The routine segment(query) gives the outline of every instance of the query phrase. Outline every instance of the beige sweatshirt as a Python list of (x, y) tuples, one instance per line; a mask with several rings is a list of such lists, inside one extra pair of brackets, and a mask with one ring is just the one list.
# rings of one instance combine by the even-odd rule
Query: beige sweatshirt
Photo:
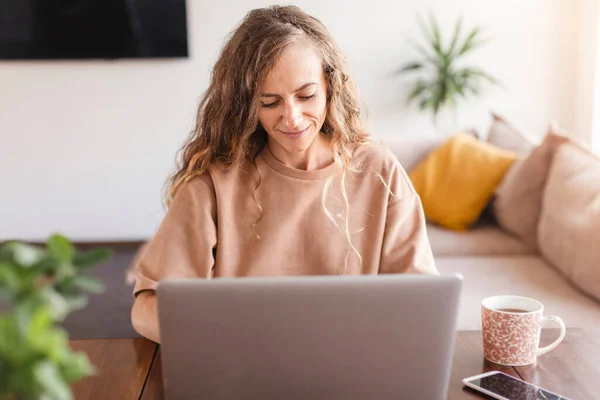
[(267, 148), (252, 162), (225, 170), (214, 166), (204, 175), (193, 179), (179, 190), (162, 223), (137, 265), (134, 293), (156, 288), (159, 281), (168, 278), (192, 278), (299, 275), (415, 273), (438, 274), (426, 233), (425, 219), (420, 200), (404, 170), (391, 152), (377, 145), (365, 145), (355, 151), (344, 183), (349, 203), (348, 225), (353, 251), (346, 235), (346, 207), (340, 184), (342, 173), (335, 163), (321, 170), (305, 171), (288, 167), (276, 159)]

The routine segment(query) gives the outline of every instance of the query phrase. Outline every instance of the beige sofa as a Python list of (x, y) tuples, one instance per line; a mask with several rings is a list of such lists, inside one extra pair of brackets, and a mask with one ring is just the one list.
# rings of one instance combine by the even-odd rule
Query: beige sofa
[[(433, 224), (428, 224), (428, 233), (440, 274), (459, 273), (465, 278), (458, 321), (458, 330), (480, 330), (480, 302), (486, 296), (509, 294), (533, 297), (545, 305), (545, 315), (559, 315), (568, 327), (600, 327), (600, 240), (600, 159), (590, 154), (580, 154), (566, 146), (556, 146), (553, 151), (560, 152), (560, 160), (555, 157), (550, 160), (546, 179), (538, 179), (542, 174), (538, 168), (534, 175), (540, 190), (537, 209), (532, 212), (539, 217), (530, 219), (535, 222), (535, 240), (526, 241), (492, 221), (476, 223), (468, 232), (452, 231)], [(406, 170), (410, 171), (444, 139), (397, 136), (383, 138), (383, 142), (394, 152)], [(523, 138), (509, 138), (510, 134), (498, 131), (501, 127), (496, 126), (496, 134), (501, 134), (499, 143), (521, 155), (520, 165), (540, 143)], [(523, 202), (531, 201), (533, 184), (524, 186), (529, 193)], [(524, 210), (508, 211), (508, 216), (513, 218)], [(572, 162), (574, 156), (578, 161)]]

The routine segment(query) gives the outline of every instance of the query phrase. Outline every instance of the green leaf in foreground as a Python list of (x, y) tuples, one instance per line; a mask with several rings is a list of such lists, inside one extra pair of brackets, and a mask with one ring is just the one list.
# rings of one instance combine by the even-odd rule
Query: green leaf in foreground
[(67, 382), (70, 382), (78, 380), (86, 376), (92, 375), (96, 373), (95, 369), (90, 362), (86, 354), (82, 353), (77, 353), (71, 352), (63, 361), (61, 367), (62, 375)]
[(80, 253), (66, 237), (54, 234), (47, 241), (45, 247), (31, 245), (24, 242), (13, 241), (0, 244), (0, 341), (0, 399), (70, 400), (73, 396), (68, 384), (95, 372), (85, 353), (74, 353), (69, 345), (67, 332), (58, 325), (71, 311), (85, 307), (89, 293), (99, 293), (104, 290), (101, 282), (92, 276), (82, 275), (83, 268), (93, 266), (109, 259), (113, 252), (101, 248)]
[(27, 268), (31, 267), (40, 261), (45, 256), (45, 251), (27, 243), (12, 241), (14, 242), (9, 242), (2, 245), (4, 251), (2, 252), (3, 258), (12, 256), (12, 260), (20, 266)]
[(33, 369), (34, 375), (39, 385), (46, 390), (46, 393), (49, 398), (55, 400), (72, 400), (72, 393), (68, 385), (63, 380), (57, 365), (48, 360), (44, 360), (36, 364)]
[(81, 275), (74, 278), (73, 281), (74, 285), (80, 289), (92, 293), (98, 294), (104, 292), (104, 287), (100, 281), (93, 277), (84, 275)]
[(49, 239), (47, 243), (48, 248), (51, 254), (58, 259), (65, 262), (71, 262), (75, 253), (75, 248), (69, 240), (63, 236), (59, 235), (52, 235)]
[(81, 268), (85, 268), (91, 266), (96, 265), (108, 260), (112, 255), (112, 251), (108, 249), (93, 249), (86, 252), (77, 253), (73, 259), (73, 264), (77, 267)]

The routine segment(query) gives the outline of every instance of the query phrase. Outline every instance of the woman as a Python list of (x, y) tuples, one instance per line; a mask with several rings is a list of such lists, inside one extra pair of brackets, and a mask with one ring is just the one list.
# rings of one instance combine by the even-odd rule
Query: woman
[(175, 277), (198, 278), (291, 275), (417, 273), (437, 274), (426, 232), (422, 205), (405, 172), (390, 152), (372, 144), (361, 125), (359, 107), (343, 56), (322, 23), (295, 7), (276, 7), (252, 10), (227, 42), (213, 70), (210, 85), (199, 106), (196, 128), (183, 148), (180, 166), (169, 182), (168, 211), (157, 233), (148, 246), (136, 268), (135, 301), (132, 312), (133, 326), (141, 335), (159, 342), (155, 290), (160, 280)]

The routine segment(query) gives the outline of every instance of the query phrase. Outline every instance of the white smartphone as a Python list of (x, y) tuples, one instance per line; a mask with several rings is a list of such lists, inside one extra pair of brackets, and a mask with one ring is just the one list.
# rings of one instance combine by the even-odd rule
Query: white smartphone
[(463, 379), (463, 384), (468, 387), (485, 394), (493, 398), (501, 400), (569, 400), (568, 398), (554, 393), (542, 388), (513, 377), (499, 371), (492, 371), (486, 373)]

